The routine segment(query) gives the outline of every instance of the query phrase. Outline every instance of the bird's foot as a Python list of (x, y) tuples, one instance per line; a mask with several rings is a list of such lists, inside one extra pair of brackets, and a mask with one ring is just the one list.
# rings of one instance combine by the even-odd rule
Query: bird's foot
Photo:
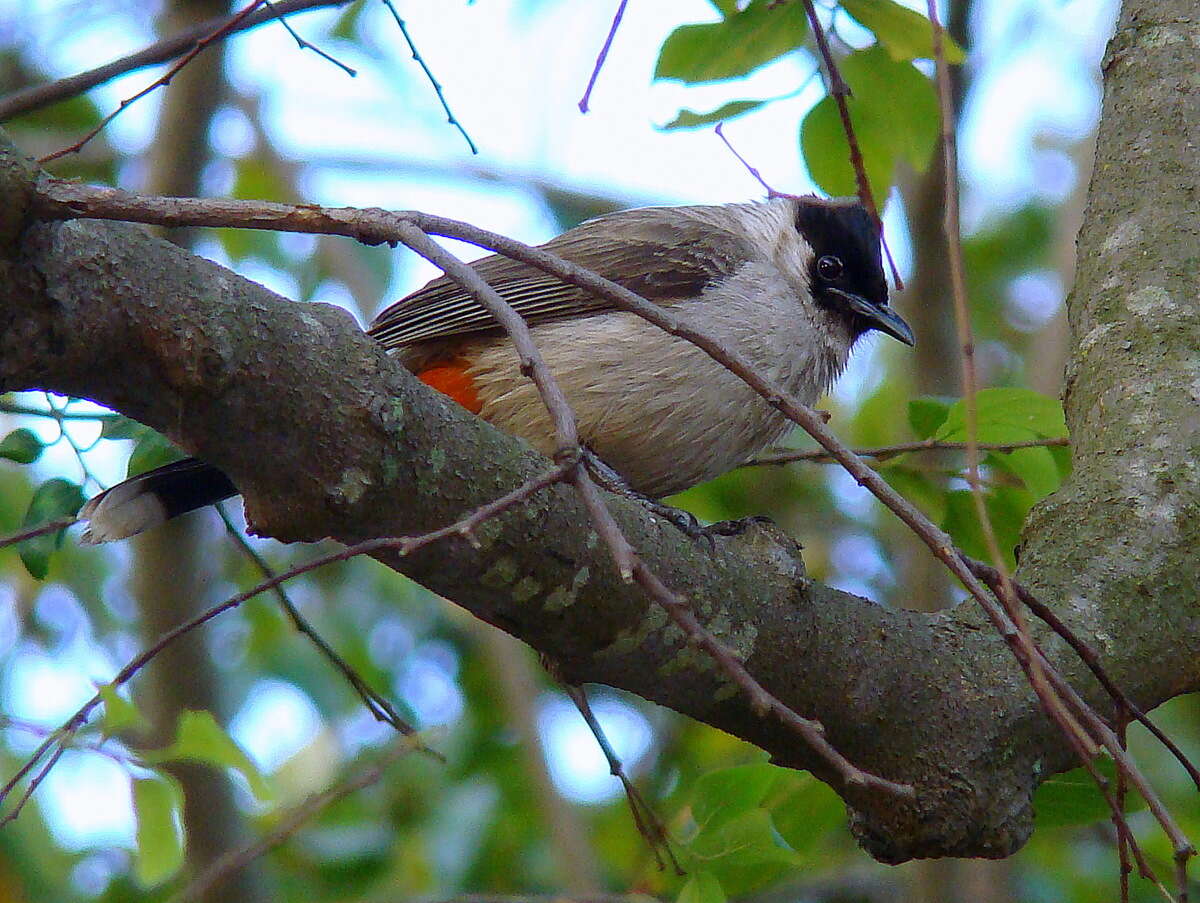
[(708, 534), (709, 527), (702, 524), (700, 520), (688, 511), (663, 504), (643, 497), (639, 499), (650, 512), (670, 523), (691, 539), (710, 538)]
[(601, 487), (611, 492), (637, 501), (653, 514), (670, 523), (691, 539), (705, 538), (711, 541), (712, 537), (705, 526), (692, 513), (659, 502), (632, 489), (622, 477), (589, 448), (583, 446), (583, 460), (588, 472)]

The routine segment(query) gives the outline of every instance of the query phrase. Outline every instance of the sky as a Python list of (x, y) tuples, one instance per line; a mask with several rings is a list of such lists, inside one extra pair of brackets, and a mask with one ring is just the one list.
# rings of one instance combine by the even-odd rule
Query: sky
[[(293, 27), (360, 72), (353, 80), (312, 52), (302, 51), (279, 25), (266, 25), (232, 40), (229, 72), (238, 91), (257, 98), (263, 124), (282, 154), (308, 163), (305, 199), (322, 204), (413, 208), (461, 219), (537, 244), (553, 236), (555, 221), (518, 179), (530, 175), (642, 203), (717, 203), (761, 197), (763, 191), (709, 129), (665, 133), (657, 128), (683, 107), (704, 111), (736, 98), (784, 98), (725, 127), (729, 138), (779, 191), (813, 191), (798, 152), (798, 121), (822, 93), (811, 58), (797, 53), (768, 65), (743, 82), (695, 87), (651, 80), (657, 51), (670, 30), (684, 22), (713, 20), (713, 7), (705, 0), (632, 0), (585, 116), (576, 109), (617, 2), (568, 3), (547, 1), (397, 2), (420, 51), (442, 85), (449, 104), (481, 151), (472, 158), (460, 133), (448, 126), (429, 83), (409, 58), (396, 25), (380, 3), (368, 5), (362, 48), (321, 39), (333, 15), (313, 12), (292, 18)], [(1068, 151), (1093, 129), (1100, 101), (1096, 70), (1116, 13), (1116, 0), (1007, 0), (975, 4), (972, 92), (964, 109), (960, 142), (966, 227), (1033, 199), (1062, 200), (1079, 177)], [(152, 41), (151, 22), (132, 1), (0, 0), (0, 41), (15, 34), (52, 75), (64, 75), (117, 58)], [(127, 768), (95, 755), (69, 754), (39, 792), (62, 844), (77, 848), (132, 844)], [(121, 664), (96, 650), (80, 627), (53, 657), (30, 645), (12, 656), (0, 689), (13, 715), (47, 726), (58, 722)], [(265, 769), (272, 770), (315, 739), (323, 728), (310, 700), (289, 685), (270, 680), (233, 720), (232, 731)], [(571, 798), (594, 802), (618, 793), (591, 738), (561, 698), (551, 694), (540, 701), (540, 722), (556, 782)], [(444, 648), (418, 649), (399, 689), (434, 723), (452, 722), (461, 708)], [(651, 747), (651, 729), (637, 711), (613, 698), (595, 706), (633, 763)], [(126, 110), (108, 129), (109, 139), (134, 154), (151, 140), (158, 100), (154, 96)], [(219, 154), (235, 156), (251, 147), (255, 130), (244, 112), (229, 107), (218, 116), (211, 139)], [(157, 74), (147, 70), (107, 83), (89, 95), (106, 111), (150, 82)], [(885, 228), (903, 274), (909, 267), (908, 245), (897, 203), (890, 203)], [(397, 298), (436, 274), (424, 261), (401, 268), (388, 297)], [(48, 587), (38, 615), (72, 625), (84, 616)], [(1061, 303), (1061, 287), (1041, 282), (1027, 287), (1034, 318)], [(231, 185), (232, 166), (218, 158), (204, 173), (205, 192), (221, 196)], [(253, 268), (246, 274), (285, 294), (295, 294), (295, 282), (285, 272)], [(16, 634), (11, 593), (0, 585), (0, 647)], [(870, 356), (860, 356), (839, 391), (859, 393), (870, 380)], [(867, 38), (844, 14), (837, 14), (837, 32), (852, 46)], [(461, 175), (464, 165), (515, 177), (497, 182)], [(106, 481), (116, 481), (123, 461), (96, 462)], [(132, 167), (120, 174), (123, 186), (138, 189), (141, 173)], [(19, 746), (34, 738), (9, 731), (8, 741)], [(220, 261), (220, 248), (209, 241), (203, 248)], [(79, 881), (96, 881), (94, 862)]]

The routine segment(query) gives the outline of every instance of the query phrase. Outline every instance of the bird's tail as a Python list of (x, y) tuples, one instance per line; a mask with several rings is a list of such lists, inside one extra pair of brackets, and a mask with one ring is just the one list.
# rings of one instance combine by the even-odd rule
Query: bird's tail
[(122, 539), (134, 535), (177, 516), (215, 503), (239, 493), (237, 489), (222, 471), (195, 458), (187, 458), (149, 471), (118, 484), (89, 500), (80, 512), (80, 518), (89, 522), (81, 538), (84, 543), (96, 544)]

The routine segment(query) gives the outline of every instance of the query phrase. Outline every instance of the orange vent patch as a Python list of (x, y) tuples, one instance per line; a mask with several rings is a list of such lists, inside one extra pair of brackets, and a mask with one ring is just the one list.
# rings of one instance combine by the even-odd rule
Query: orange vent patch
[(416, 375), (421, 381), (450, 398), (472, 413), (479, 414), (482, 408), (482, 403), (477, 392), (473, 379), (469, 373), (464, 362), (458, 360), (427, 368)]

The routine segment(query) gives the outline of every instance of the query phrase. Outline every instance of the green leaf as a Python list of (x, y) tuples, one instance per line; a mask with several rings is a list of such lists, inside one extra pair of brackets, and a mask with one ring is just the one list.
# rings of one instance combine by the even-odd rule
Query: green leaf
[(111, 683), (98, 686), (98, 692), (104, 704), (104, 712), (101, 721), (101, 731), (106, 736), (115, 736), (127, 730), (140, 728), (147, 722), (138, 710), (130, 701), (119, 695), (117, 690)]
[(36, 460), (41, 455), (44, 445), (30, 429), (21, 428), (11, 432), (0, 441), (0, 458), (5, 458), (20, 464), (29, 464)]
[(701, 830), (685, 847), (686, 852), (717, 877), (726, 893), (733, 895), (741, 895), (772, 882), (784, 873), (802, 862), (802, 857), (781, 844), (774, 830), (770, 814), (763, 808), (755, 808), (723, 823), (715, 829)]
[(693, 790), (692, 815), (702, 831), (715, 829), (750, 810), (759, 806), (776, 781), (778, 769), (764, 762), (727, 768), (707, 773), (698, 779)]
[(992, 452), (987, 455), (986, 460), (988, 464), (1004, 470), (1021, 480), (1025, 488), (1031, 492), (1037, 501), (1056, 491), (1060, 484), (1062, 476), (1056, 461), (1049, 448), (1041, 447), (1030, 448), (1016, 449), (1011, 452)]
[[(1024, 388), (988, 388), (976, 393), (977, 423), (977, 440), (983, 442), (1007, 442), (1041, 438), (1066, 437), (1067, 431), (1062, 405), (1058, 400)], [(965, 401), (958, 401), (951, 407), (945, 420), (936, 433), (937, 440), (966, 441), (966, 414)]]
[[(897, 160), (904, 159), (918, 172), (926, 169), (938, 137), (941, 117), (933, 84), (910, 63), (893, 61), (882, 48), (874, 47), (850, 54), (841, 63), (842, 74), (853, 93), (846, 102), (873, 195), (881, 205), (887, 195)], [(828, 95), (812, 108), (801, 123), (800, 139), (805, 161), (814, 180), (826, 192), (835, 196), (854, 195), (857, 191), (854, 172), (850, 163), (849, 148), (834, 98)]]
[(830, 833), (839, 829), (845, 824), (845, 804), (830, 787), (808, 774), (801, 774), (779, 799), (772, 801), (770, 808), (773, 823), (782, 838), (797, 852), (808, 852), (823, 849), (822, 842)]
[(737, 0), (709, 0), (712, 4), (723, 17), (726, 18), (737, 13)]
[(107, 439), (136, 439), (141, 437), (149, 428), (123, 415), (119, 415), (102, 422), (100, 437)]
[(163, 777), (135, 779), (133, 783), (133, 798), (136, 823), (136, 843), (134, 873), (139, 884), (146, 888), (158, 885), (175, 874), (183, 864), (184, 848), (179, 816), (182, 806), (182, 793), (174, 780)]
[[(842, 8), (861, 24), (872, 32), (895, 61), (907, 61), (917, 58), (934, 59), (932, 23), (924, 16), (891, 0), (841, 0)], [(962, 48), (943, 30), (943, 51), (946, 61), (953, 64), (961, 63), (966, 59)]]
[[(1065, 773), (1052, 777), (1043, 782), (1036, 792), (1033, 801), (1038, 828), (1083, 825), (1110, 818), (1111, 810), (1092, 777), (1084, 768), (1080, 767)], [(1098, 758), (1093, 763), (1098, 772), (1115, 786), (1116, 764), (1109, 758)], [(1145, 802), (1138, 795), (1127, 795), (1124, 808), (1125, 813), (1145, 809)]]
[(1068, 477), (1072, 470), (1071, 448), (1067, 446), (1051, 446), (1048, 449), (1057, 467), (1060, 483)]
[[(295, 202), (294, 191), (288, 181), (280, 172), (277, 163), (259, 154), (242, 157), (236, 161), (234, 183), (229, 194), (234, 198), (266, 200), (288, 203)], [(278, 268), (285, 268), (289, 262), (283, 253), (278, 234), (267, 230), (233, 229), (219, 229), (217, 234), (226, 253), (237, 263), (249, 258), (258, 258)]]
[(217, 723), (211, 713), (206, 711), (187, 711), (181, 714), (177, 727), (175, 743), (164, 749), (144, 754), (143, 759), (150, 764), (156, 764), (173, 761), (194, 761), (234, 769), (243, 775), (256, 797), (262, 801), (269, 800), (272, 795), (269, 787), (257, 768), (247, 755)]
[(924, 470), (918, 470), (904, 464), (903, 456), (883, 464), (880, 468), (880, 473), (890, 486), (918, 507), (934, 522), (944, 522), (947, 510), (947, 492), (944, 481), (936, 481), (930, 478), (930, 474)]
[[(1027, 490), (1008, 487), (999, 487), (986, 493), (984, 503), (1000, 549), (1009, 568), (1015, 567), (1014, 549), (1019, 544), (1021, 527), (1036, 498)], [(956, 490), (947, 493), (947, 509), (942, 525), (957, 545), (973, 557), (989, 561), (990, 555), (977, 514), (971, 491)]]
[(910, 400), (908, 404), (908, 421), (915, 435), (920, 439), (927, 439), (932, 437), (945, 420), (953, 402), (948, 399), (929, 396)]
[(150, 429), (146, 429), (131, 453), (127, 466), (127, 478), (141, 474), (182, 458), (182, 453), (162, 435)]
[[(82, 490), (79, 485), (61, 478), (53, 478), (40, 485), (35, 491), (23, 520), (23, 527), (33, 527), (76, 514), (84, 501)], [(28, 539), (18, 545), (19, 556), (30, 575), (39, 580), (45, 579), (48, 571), (50, 556), (61, 546), (64, 530)]]
[(333, 27), (329, 33), (331, 37), (344, 40), (351, 40), (355, 38), (357, 25), (365, 6), (365, 0), (354, 0), (338, 17)]
[(705, 871), (693, 872), (680, 891), (676, 899), (676, 903), (725, 903), (727, 898), (718, 879), (709, 872)]
[(678, 129), (694, 128), (712, 123), (716, 123), (729, 120), (763, 106), (767, 101), (761, 100), (738, 100), (728, 102), (715, 110), (705, 113), (698, 113), (689, 109), (681, 109), (675, 119), (659, 128), (660, 132)]
[(661, 48), (654, 75), (655, 79), (676, 79), (691, 83), (711, 82), (742, 76), (802, 45), (808, 29), (803, 4), (796, 2), (773, 4), (765, 0), (754, 0), (746, 9), (728, 15), (720, 22), (682, 25), (669, 35)]

